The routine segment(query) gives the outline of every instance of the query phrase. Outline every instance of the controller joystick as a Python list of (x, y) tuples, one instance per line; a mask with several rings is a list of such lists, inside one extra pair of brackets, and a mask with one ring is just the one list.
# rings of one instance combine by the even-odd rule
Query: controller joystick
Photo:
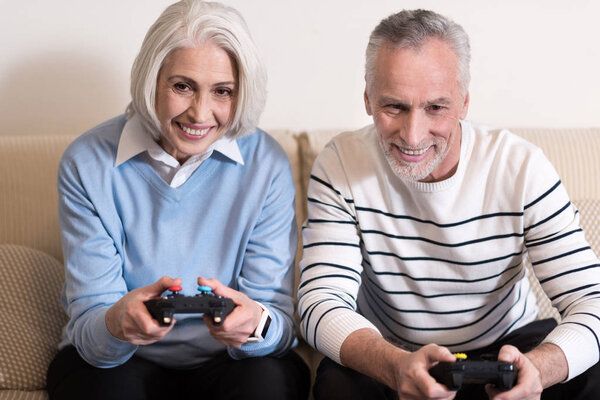
[(180, 313), (197, 314), (206, 314), (211, 315), (214, 325), (218, 326), (222, 324), (226, 317), (236, 307), (231, 299), (215, 295), (210, 287), (206, 286), (198, 286), (199, 293), (194, 296), (186, 296), (181, 294), (182, 287), (178, 285), (167, 288), (171, 293), (156, 299), (152, 299), (144, 302), (149, 312), (152, 316), (162, 326), (167, 326), (171, 324), (174, 314)]
[(518, 372), (517, 368), (512, 364), (507, 362), (491, 361), (466, 361), (466, 357), (457, 357), (457, 361), (453, 362), (440, 362), (429, 370), (430, 375), (436, 379), (436, 381), (443, 384), (453, 391), (459, 390), (463, 384), (482, 384), (491, 383), (501, 390), (510, 390), (516, 383)]

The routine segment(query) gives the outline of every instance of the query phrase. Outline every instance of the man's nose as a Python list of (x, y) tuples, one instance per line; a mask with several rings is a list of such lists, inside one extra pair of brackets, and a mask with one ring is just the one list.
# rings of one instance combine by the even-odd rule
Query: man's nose
[(404, 142), (409, 146), (413, 147), (417, 147), (421, 144), (425, 137), (424, 132), (426, 132), (427, 128), (424, 120), (420, 114), (417, 110), (411, 110), (405, 117), (402, 124), (401, 129), (400, 135)]

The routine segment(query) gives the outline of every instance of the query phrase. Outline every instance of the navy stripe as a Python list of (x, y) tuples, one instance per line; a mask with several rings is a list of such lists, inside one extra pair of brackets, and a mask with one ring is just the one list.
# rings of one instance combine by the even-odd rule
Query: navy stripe
[(532, 266), (535, 266), (548, 262), (575, 254), (579, 252), (592, 249), (588, 246), (580, 248), (564, 253), (545, 259), (533, 262), (532, 261)]
[(558, 187), (561, 183), (560, 179), (559, 181), (554, 184), (551, 188), (539, 197), (532, 202), (524, 206), (524, 210), (525, 210), (534, 205), (538, 202), (540, 201), (547, 196)]
[(316, 219), (308, 219), (307, 222), (310, 223), (330, 223), (345, 224), (356, 225), (356, 221), (336, 220)]
[(467, 262), (456, 261), (452, 260), (442, 259), (430, 257), (404, 257), (397, 255), (393, 253), (376, 251), (374, 252), (367, 251), (367, 254), (372, 255), (381, 255), (394, 257), (399, 259), (403, 261), (434, 261), (452, 264), (469, 266), (478, 265), (499, 261), (516, 256), (521, 256), (523, 252), (516, 253), (512, 253), (505, 256), (498, 257), (479, 261)]
[(537, 240), (541, 240), (551, 236), (553, 236), (554, 235), (550, 235), (543, 238), (530, 241), (525, 240), (526, 247), (530, 248), (533, 247), (550, 243), (554, 241), (559, 240), (566, 237), (578, 232), (582, 232), (581, 228), (565, 233), (548, 240), (538, 242)]
[(340, 242), (312, 242), (314, 243), (307, 244), (303, 246), (304, 249), (319, 246), (329, 245), (338, 246), (343, 246), (360, 248), (359, 244)]
[(334, 278), (340, 278), (349, 279), (354, 281), (359, 284), (360, 284), (359, 280), (353, 277), (345, 275), (337, 274), (329, 274), (327, 275), (321, 275), (307, 280), (301, 283), (300, 287), (299, 285), (299, 290), (305, 286), (311, 282), (312, 282), (319, 279)]
[(565, 292), (563, 292), (552, 297), (550, 300), (553, 301), (559, 297), (579, 291), (583, 290), (596, 286), (596, 284), (588, 284), (590, 285), (586, 285), (571, 289)]
[(522, 237), (525, 235), (522, 233), (511, 233), (507, 234), (490, 236), (463, 242), (453, 243), (445, 243), (432, 240), (427, 238), (414, 236), (403, 236), (390, 234), (382, 231), (376, 230), (364, 230), (360, 229), (362, 234), (379, 234), (391, 238), (395, 239), (408, 240), (421, 241), (444, 247), (457, 247), (464, 246), (487, 241), (509, 238), (510, 237)]
[(525, 233), (526, 232), (540, 225), (541, 225), (557, 216), (567, 209), (571, 204), (570, 202), (567, 202), (567, 204), (563, 206), (563, 207), (553, 214), (543, 220), (540, 221), (524, 229)]
[(593, 264), (587, 266), (567, 271), (561, 273), (544, 279), (539, 281), (541, 285), (542, 284), (554, 279), (573, 273), (575, 273), (592, 268), (596, 268), (600, 267), (600, 264)]

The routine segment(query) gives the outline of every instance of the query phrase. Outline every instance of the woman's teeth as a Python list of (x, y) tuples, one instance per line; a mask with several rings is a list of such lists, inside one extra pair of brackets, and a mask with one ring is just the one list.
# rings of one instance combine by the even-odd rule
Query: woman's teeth
[(211, 128), (199, 129), (198, 130), (189, 128), (181, 124), (178, 124), (181, 129), (185, 132), (190, 135), (197, 136), (204, 136), (210, 129)]

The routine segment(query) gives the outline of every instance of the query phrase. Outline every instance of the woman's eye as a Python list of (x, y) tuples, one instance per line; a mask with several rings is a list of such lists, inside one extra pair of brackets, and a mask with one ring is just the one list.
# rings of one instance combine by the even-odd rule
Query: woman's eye
[(232, 94), (232, 90), (227, 88), (219, 88), (215, 90), (215, 92), (218, 96), (225, 97), (230, 97)]
[(190, 88), (187, 84), (183, 83), (175, 83), (173, 86), (175, 90), (179, 91), (180, 92), (185, 92), (190, 90)]

